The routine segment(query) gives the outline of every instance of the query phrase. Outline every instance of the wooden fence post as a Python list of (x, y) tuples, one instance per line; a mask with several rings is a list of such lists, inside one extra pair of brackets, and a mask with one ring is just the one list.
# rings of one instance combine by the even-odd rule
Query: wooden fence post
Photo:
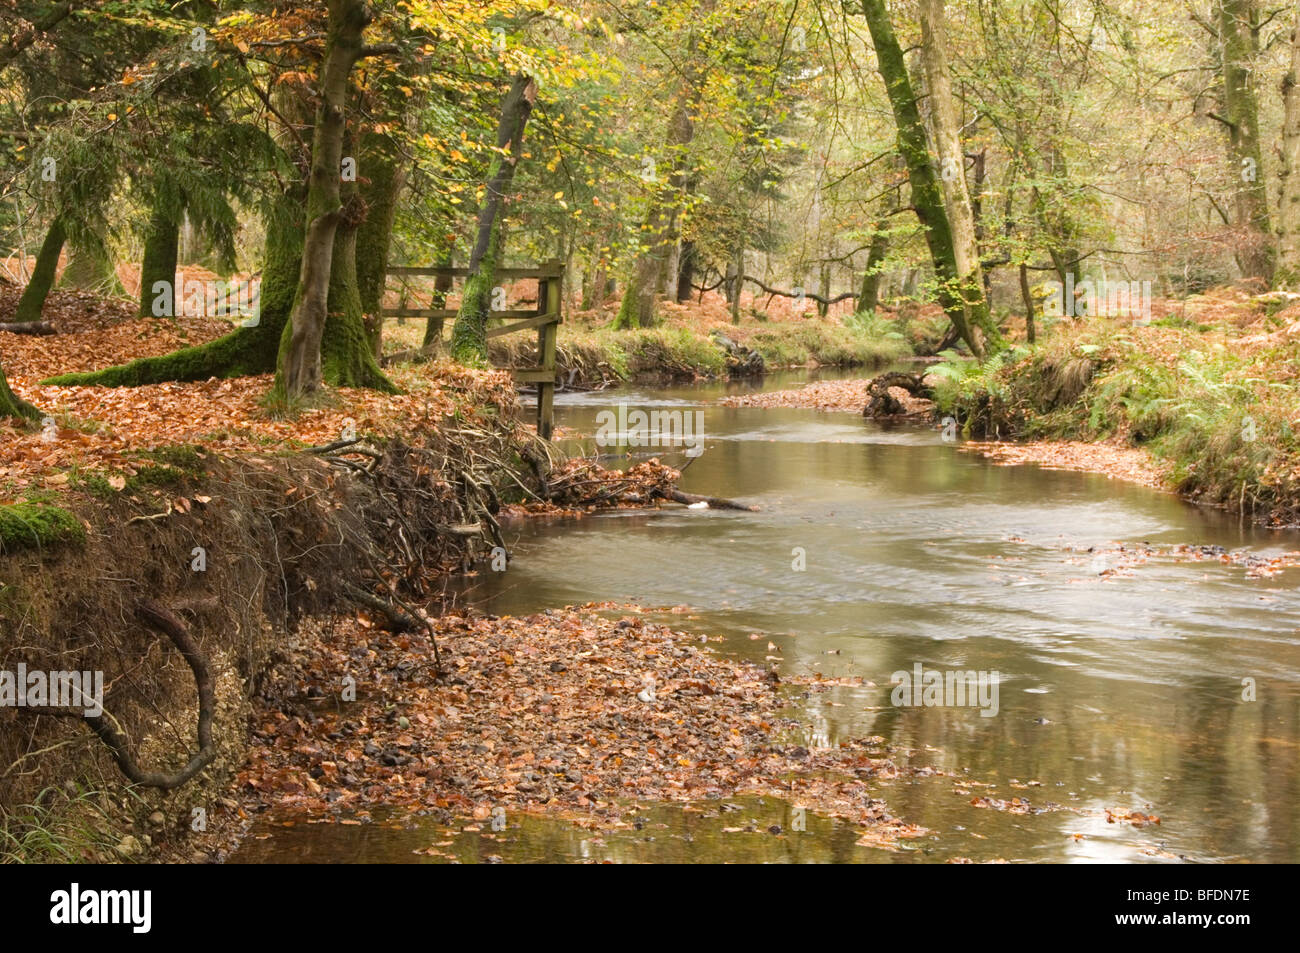
[(562, 267), (556, 275), (542, 280), (539, 287), (538, 304), (539, 314), (551, 314), (556, 319), (541, 326), (538, 330), (538, 353), (542, 369), (551, 371), (550, 379), (538, 383), (538, 399), (537, 421), (538, 433), (543, 439), (550, 440), (553, 433), (553, 402), (555, 386), (556, 354), (559, 321), (561, 313)]

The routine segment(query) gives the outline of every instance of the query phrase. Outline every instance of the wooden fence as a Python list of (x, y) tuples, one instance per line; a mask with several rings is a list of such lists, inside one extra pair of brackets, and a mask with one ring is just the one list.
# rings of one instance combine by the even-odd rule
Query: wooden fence
[[(531, 329), (537, 329), (539, 367), (509, 369), (516, 382), (537, 384), (537, 427), (539, 435), (549, 440), (553, 432), (553, 403), (556, 373), (556, 349), (558, 326), (562, 321), (561, 292), (564, 274), (563, 262), (550, 261), (533, 268), (497, 268), (497, 280), (536, 279), (538, 283), (536, 307), (530, 310), (499, 310), (490, 312), (490, 322), (499, 319), (509, 323), (488, 326), (486, 334), (489, 339)], [(431, 338), (440, 348), (445, 322), (456, 317), (457, 310), (444, 308), (403, 308), (384, 309), (381, 313), (384, 318), (400, 317), (426, 318), (431, 332)], [(465, 278), (471, 273), (467, 267), (435, 266), (389, 266), (387, 276)]]

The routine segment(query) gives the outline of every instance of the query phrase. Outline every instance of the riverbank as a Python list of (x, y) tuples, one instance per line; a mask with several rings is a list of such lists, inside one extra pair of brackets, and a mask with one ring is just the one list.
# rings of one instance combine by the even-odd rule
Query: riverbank
[[(1174, 492), (1189, 500), (1243, 513), (1271, 526), (1294, 526), (1300, 517), (1300, 306), (1281, 309), (1229, 289), (1166, 305), (1167, 316), (1147, 327), (1098, 317), (1079, 324), (1057, 324), (1038, 346), (1018, 345), (982, 365), (958, 358), (922, 370), (934, 403), (928, 415), (924, 402), (897, 387), (890, 390), (913, 418), (920, 414), (936, 426), (950, 416), (965, 439), (961, 448), (1004, 464), (1034, 463), (1049, 468), (1085, 471)], [(794, 390), (724, 398), (727, 406), (800, 407), (830, 412), (863, 413), (870, 379), (813, 383)]]
[[(954, 415), (966, 436), (1046, 443), (1043, 456), (1050, 462), (1055, 441), (1081, 442), (1113, 448), (1098, 452), (1099, 469), (1170, 488), (1191, 501), (1224, 507), (1273, 526), (1297, 525), (1300, 514), (1300, 305), (1284, 308), (1228, 289), (1166, 305), (1165, 316), (1147, 326), (1101, 318), (1055, 327), (1043, 343), (1031, 349), (1019, 347), (981, 366), (954, 363), (932, 369), (939, 415)], [(1142, 452), (1151, 462), (1140, 466), (1132, 454), (1115, 456), (1125, 448)]]
[[(521, 619), (455, 611), (438, 618), (427, 635), (391, 633), (363, 618), (303, 628), (265, 688), (252, 726), (257, 743), (231, 792), (237, 804), (221, 814), (205, 849), (220, 858), (250, 820), (272, 825), (369, 823), (380, 815), (390, 824), (406, 816), (457, 831), (504, 830), (522, 815), (547, 815), (572, 821), (589, 830), (628, 828), (646, 804), (711, 800), (748, 795), (769, 796), (859, 825), (864, 843), (887, 848), (924, 832), (890, 815), (871, 782), (905, 774), (882, 739), (815, 749), (781, 741), (788, 701), (777, 680), (757, 666), (714, 653), (707, 638), (646, 620), (638, 606), (604, 604), (551, 610)], [(432, 637), (441, 645), (441, 675), (432, 650)], [(343, 684), (355, 684), (355, 696), (340, 698)]]
[[(41, 428), (1, 427), (0, 669), (103, 671), (105, 717), (120, 729), (119, 743), (107, 745), (80, 718), (12, 708), (0, 709), (0, 855), (11, 860), (209, 860), (223, 855), (216, 844), (266, 808), (295, 809), (295, 791), (258, 772), (265, 760), (285, 755), (265, 732), (290, 709), (294, 725), (320, 721), (295, 706), (344, 696), (343, 685), (319, 681), (325, 660), (352, 666), (364, 644), (367, 676), (355, 680), (360, 718), (392, 724), (392, 672), (404, 684), (433, 637), (448, 646), (440, 675), (420, 669), (424, 699), (438, 708), (402, 716), (449, 772), (455, 764), (435, 743), (468, 701), (485, 706), (474, 717), (520, 734), (545, 723), (531, 707), (502, 722), (501, 700), (519, 695), (518, 672), (531, 684), (576, 678), (550, 664), (570, 655), (547, 620), (512, 621), (431, 617), (418, 607), (439, 604), (448, 574), (488, 566), (502, 543), (496, 516), (528, 499), (529, 467), (549, 467), (545, 452), (522, 422), (508, 375), (434, 363), (391, 368), (404, 393), (392, 396), (342, 389), (327, 404), (284, 419), (265, 413), (260, 401), (271, 381), (264, 377), (119, 388), (41, 386), (53, 372), (90, 369), (218, 336), (224, 323), (144, 320), (85, 295), (56, 301), (50, 337), (4, 336), (9, 379), (50, 418)], [(776, 693), (762, 670), (686, 650), (697, 637), (582, 617), (604, 654), (574, 660), (587, 682), (566, 687), (577, 698), (598, 684), (634, 690), (618, 704), (651, 706), (627, 743), (641, 751), (650, 736), (676, 739), (646, 763), (595, 741), (581, 747), (600, 754), (600, 764), (579, 762), (583, 784), (537, 801), (507, 801), (512, 809), (591, 809), (596, 817), (622, 795), (671, 799), (719, 791), (801, 795), (805, 804), (860, 822), (882, 846), (910, 832), (867, 793), (873, 772), (895, 773), (883, 745), (868, 745), (852, 757), (779, 743)], [(435, 773), (421, 808), (477, 815), (449, 774)], [(327, 804), (355, 810), (402, 800), (379, 792), (357, 804), (342, 781)], [(168, 788), (141, 788), (122, 775), (155, 771), (172, 775)], [(743, 740), (748, 767), (703, 758)], [(667, 469), (648, 478), (642, 506), (677, 477)], [(691, 680), (656, 666), (691, 653)], [(406, 757), (402, 730), (380, 762)], [(653, 704), (636, 699), (647, 675), (656, 678)], [(307, 766), (303, 790), (320, 785), (321, 762)], [(461, 753), (464, 771), (482, 759), (477, 743)], [(616, 505), (629, 489), (619, 483), (598, 504)], [(537, 673), (524, 661), (541, 653), (551, 661)], [(821, 777), (834, 763), (843, 773), (832, 786)], [(812, 773), (797, 785), (784, 775), (802, 767)], [(479, 671), (491, 673), (470, 691), (465, 680)], [(694, 718), (694, 744), (677, 724)], [(580, 492), (565, 507), (594, 505)], [(575, 726), (590, 712), (564, 714)], [(341, 747), (335, 765), (352, 763)], [(598, 767), (600, 786), (585, 780)]]
[[(942, 336), (935, 315), (924, 309), (908, 319), (888, 311), (866, 319), (842, 312), (820, 317), (811, 302), (798, 309), (784, 298), (768, 302), (743, 294), (740, 323), (732, 324), (726, 300), (717, 292), (710, 292), (683, 304), (662, 302), (657, 327), (611, 330), (612, 313), (594, 310), (569, 312), (559, 330), (557, 360), (560, 377), (569, 386), (593, 388), (621, 382), (665, 382), (720, 379), (753, 375), (756, 367), (772, 370), (800, 367), (878, 367), (911, 354), (916, 347), (934, 346)], [(511, 335), (490, 341), (490, 357), (497, 366), (520, 367), (535, 365), (535, 345), (530, 335)], [(422, 345), (424, 322), (410, 321), (403, 324), (392, 322), (385, 330), (388, 354), (406, 354)]]

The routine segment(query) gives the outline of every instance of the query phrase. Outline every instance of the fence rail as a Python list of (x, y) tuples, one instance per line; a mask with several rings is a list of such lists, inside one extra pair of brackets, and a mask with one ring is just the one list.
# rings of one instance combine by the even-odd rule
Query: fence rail
[[(553, 433), (553, 402), (555, 387), (558, 326), (562, 321), (561, 292), (564, 274), (563, 262), (551, 261), (532, 268), (498, 268), (494, 274), (500, 279), (537, 279), (538, 288), (536, 309), (512, 309), (491, 312), (490, 319), (502, 319), (512, 323), (489, 327), (485, 334), (490, 339), (536, 328), (538, 336), (539, 367), (509, 369), (515, 382), (537, 384), (537, 428), (539, 436), (549, 440)], [(399, 307), (382, 309), (381, 318), (424, 318), (427, 322), (427, 336), (434, 342), (433, 349), (440, 349), (445, 321), (457, 317), (457, 310), (444, 308)], [(386, 276), (403, 277), (465, 278), (469, 276), (470, 268), (434, 265), (430, 266), (388, 266)]]

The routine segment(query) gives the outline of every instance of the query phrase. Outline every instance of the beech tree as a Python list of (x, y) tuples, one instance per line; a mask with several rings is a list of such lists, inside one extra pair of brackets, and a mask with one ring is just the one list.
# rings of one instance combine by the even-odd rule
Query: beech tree
[(875, 47), (879, 72), (884, 81), (896, 125), (897, 147), (908, 169), (912, 206), (925, 231), (925, 238), (936, 275), (939, 301), (959, 335), (977, 356), (984, 356), (984, 347), (967, 316), (969, 304), (959, 291), (961, 280), (954, 249), (953, 233), (938, 178), (927, 147), (925, 129), (907, 66), (883, 0), (862, 0), (862, 10)]
[(486, 357), (486, 333), (496, 275), (505, 246), (505, 209), (517, 167), (522, 156), (525, 130), (537, 95), (537, 84), (529, 75), (520, 74), (515, 76), (502, 104), (496, 139), (496, 148), (487, 172), (483, 199), (478, 212), (475, 240), (469, 262), (469, 273), (452, 333), (451, 351), (453, 358), (468, 363), (482, 363)]

